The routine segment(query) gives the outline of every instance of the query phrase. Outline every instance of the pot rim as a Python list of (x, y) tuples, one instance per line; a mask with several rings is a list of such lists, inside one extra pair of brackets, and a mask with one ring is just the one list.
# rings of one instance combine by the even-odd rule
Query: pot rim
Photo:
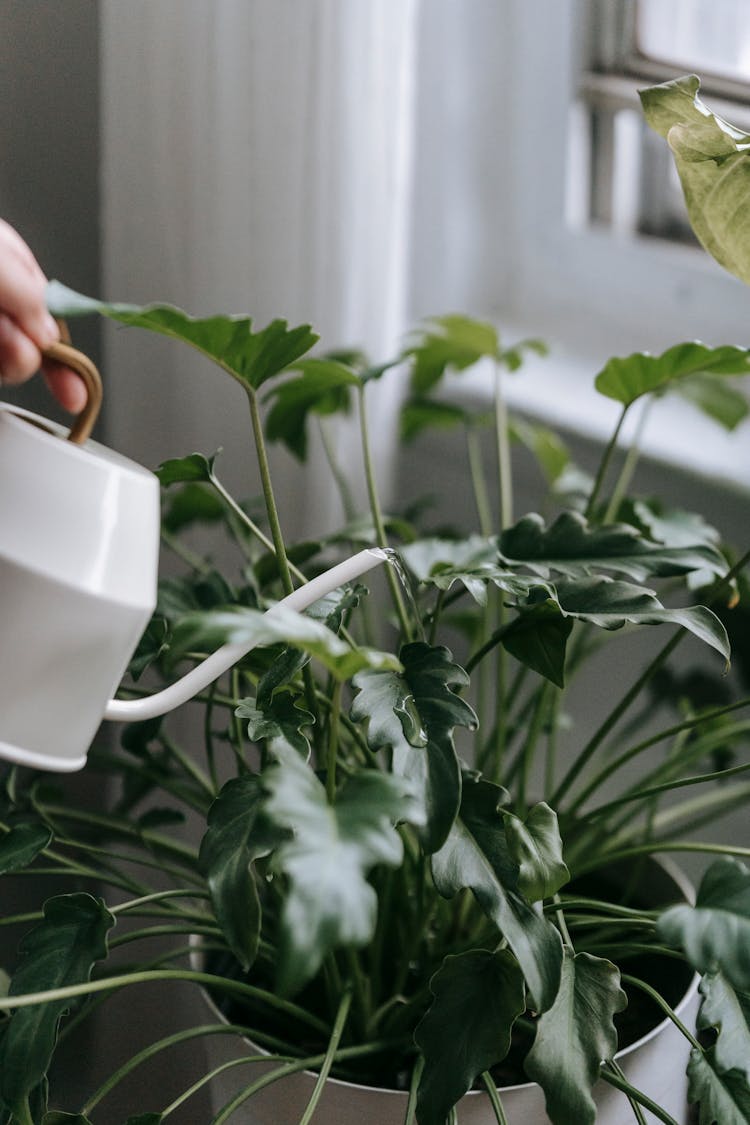
[[(660, 866), (678, 887), (687, 902), (695, 902), (695, 888), (683, 870), (671, 858), (651, 856), (652, 860)], [(326, 1081), (344, 1089), (368, 1091), (376, 1095), (395, 1097), (401, 1099), (408, 1098), (408, 1091), (357, 1083), (329, 1076)], [(614, 1057), (615, 1061), (622, 1060), (654, 1039), (673, 1022), (666, 1016), (662, 1020), (641, 1037), (617, 1052)], [(701, 977), (696, 972), (674, 1010), (675, 1015), (679, 1018), (695, 997)], [(228, 1019), (215, 1003), (207, 988), (200, 986), (205, 1000), (220, 1022), (229, 1023)], [(510, 1085), (497, 1086), (499, 1094), (520, 1092), (534, 1087), (536, 1083), (529, 1081)], [(200, 954), (197, 936), (192, 935), (190, 961), (196, 961)], [(257, 1053), (273, 1058), (273, 1053), (243, 1037)], [(461, 1099), (487, 1096), (483, 1090), (470, 1090)], [(318, 1076), (317, 1071), (306, 1070), (299, 1072), (315, 1081)]]

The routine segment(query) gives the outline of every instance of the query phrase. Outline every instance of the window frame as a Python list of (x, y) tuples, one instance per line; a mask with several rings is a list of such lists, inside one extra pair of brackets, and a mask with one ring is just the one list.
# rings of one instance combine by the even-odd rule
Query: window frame
[[(571, 226), (566, 217), (566, 181), (569, 153), (569, 118), (588, 70), (591, 28), (588, 0), (544, 0), (542, 28), (539, 5), (508, 1), (505, 11), (509, 41), (507, 85), (504, 158), (510, 177), (512, 210), (503, 285), (486, 296), (507, 339), (542, 334), (550, 344), (550, 359), (531, 362), (527, 378), (507, 382), (511, 403), (544, 420), (598, 440), (609, 435), (614, 418), (613, 405), (594, 392), (591, 380), (609, 357), (639, 351), (661, 352), (679, 342), (698, 339), (712, 346), (729, 343), (750, 347), (750, 295), (743, 284), (723, 270), (702, 249), (651, 237), (626, 236), (602, 226)], [(731, 435), (673, 396), (655, 405), (641, 443), (647, 455), (700, 476), (746, 487), (750, 476), (750, 447), (743, 427)], [(630, 96), (636, 99), (638, 83), (633, 79)], [(723, 110), (712, 98), (712, 109)], [(654, 75), (664, 81), (672, 75)]]
[[(656, 350), (700, 334), (709, 337), (708, 342), (740, 342), (750, 305), (745, 287), (722, 270), (704, 251), (652, 238), (624, 236), (600, 226), (571, 227), (566, 218), (569, 116), (588, 70), (586, 60), (589, 4), (578, 0), (551, 0), (545, 8), (545, 33), (540, 35), (536, 4), (515, 6), (514, 142), (515, 202), (515, 264), (512, 286), (504, 296), (504, 312), (520, 320), (536, 316), (560, 331), (572, 348), (587, 351), (606, 340), (618, 350), (629, 346)], [(576, 38), (576, 28), (586, 27), (587, 34)]]

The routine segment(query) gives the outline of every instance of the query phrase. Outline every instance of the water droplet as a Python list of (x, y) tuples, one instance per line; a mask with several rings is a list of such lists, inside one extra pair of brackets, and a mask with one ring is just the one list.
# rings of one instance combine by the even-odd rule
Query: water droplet
[(418, 608), (409, 576), (399, 555), (392, 547), (379, 549), (385, 558), (385, 560), (394, 570), (404, 593), (415, 623), (419, 633), (423, 633), (420, 613)]
[(413, 695), (406, 695), (393, 709), (398, 716), (405, 736), (410, 745), (417, 748), (425, 748), (428, 743), (428, 736), (423, 726)]

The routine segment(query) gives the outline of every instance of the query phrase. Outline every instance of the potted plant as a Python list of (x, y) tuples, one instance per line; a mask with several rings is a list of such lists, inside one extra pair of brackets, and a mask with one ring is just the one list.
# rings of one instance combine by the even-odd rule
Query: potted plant
[[(748, 801), (747, 762), (735, 758), (747, 732), (746, 697), (712, 698), (667, 662), (685, 636), (699, 638), (722, 672), (731, 652), (725, 623), (745, 613), (743, 566), (702, 519), (629, 492), (636, 447), (619, 463), (618, 437), (625, 414), (651, 397), (679, 391), (732, 426), (747, 409), (728, 377), (750, 373), (748, 349), (686, 343), (662, 354), (609, 359), (597, 376), (597, 389), (621, 405), (621, 419), (592, 479), (577, 470), (559, 437), (507, 411), (502, 381), (539, 342), (502, 345), (493, 326), (455, 315), (422, 324), (393, 362), (373, 366), (354, 352), (309, 357), (315, 334), (277, 320), (258, 332), (242, 318), (194, 319), (166, 305), (143, 308), (90, 301), (56, 287), (50, 304), (65, 316), (92, 311), (187, 342), (217, 362), (246, 392), (263, 490), (262, 512), (228, 495), (216, 457), (192, 453), (157, 470), (165, 491), (164, 540), (183, 562), (184, 574), (163, 580), (156, 614), (134, 657), (125, 696), (138, 696), (144, 673), (165, 679), (226, 639), (259, 642), (226, 679), (201, 695), (196, 756), (177, 741), (167, 718), (125, 728), (119, 748), (94, 747), (89, 765), (119, 785), (111, 812), (62, 800), (49, 779), (8, 770), (2, 793), (0, 872), (55, 872), (69, 886), (30, 917), (17, 968), (0, 1003), (0, 1120), (15, 1125), (106, 1122), (106, 1094), (144, 1061), (196, 1036), (230, 1043), (234, 1054), (165, 1108), (151, 1087), (130, 1125), (174, 1120), (202, 1083), (228, 1073), (239, 1077), (212, 1120), (403, 1122), (421, 1125), (519, 1120), (575, 1123), (682, 1119), (675, 1063), (658, 1063), (660, 1086), (642, 1089), (628, 1068), (629, 1046), (645, 1038), (677, 1038), (701, 1121), (730, 1125), (750, 1118), (750, 848), (684, 835)], [(133, 1054), (75, 1113), (47, 1109), (47, 1074), (57, 1038), (114, 990), (180, 981), (201, 985), (222, 1013)], [(466, 428), (477, 531), (424, 530), (424, 512), (383, 513), (369, 449), (368, 415), (381, 378), (409, 381), (401, 421), (404, 442), (431, 426)], [(359, 408), (369, 511), (354, 510), (345, 473), (328, 446), (333, 480), (341, 490), (348, 522), (337, 534), (304, 544), (286, 541), (266, 455), (267, 441), (281, 441), (304, 462), (308, 427), (350, 407)], [(334, 557), (373, 542), (394, 553), (381, 583), (341, 589), (304, 613), (265, 618), (263, 611)], [(493, 505), (478, 440), (488, 420), (442, 397), (444, 377), (480, 362), (493, 366), (497, 392), (489, 421), (497, 442), (497, 510)], [(684, 81), (645, 93), (648, 118), (664, 131), (689, 163), (689, 131), (715, 125), (722, 147), (744, 143), (696, 108), (697, 88)], [(607, 715), (565, 761), (560, 755), (568, 683), (585, 668), (607, 701)], [(549, 515), (512, 516), (511, 440), (533, 451), (547, 479)], [(613, 682), (605, 654), (623, 631), (640, 630), (656, 643), (646, 663), (623, 686)], [(210, 523), (233, 544), (238, 565), (227, 576), (181, 537), (196, 522)], [(684, 850), (712, 858), (693, 903), (658, 858)], [(678, 715), (647, 729), (654, 683), (680, 707)], [(699, 1034), (682, 1019), (695, 972), (700, 974)], [(177, 839), (172, 828), (185, 812), (199, 825), (197, 846)], [(691, 166), (699, 215), (708, 210), (704, 172)], [(167, 936), (175, 942), (155, 956), (150, 941)]]

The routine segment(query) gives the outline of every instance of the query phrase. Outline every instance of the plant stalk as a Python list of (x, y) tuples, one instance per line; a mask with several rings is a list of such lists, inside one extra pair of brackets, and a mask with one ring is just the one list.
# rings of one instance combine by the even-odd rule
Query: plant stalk
[(298, 1125), (309, 1125), (321, 1096), (340, 1042), (351, 1004), (352, 996), (352, 989), (347, 986), (341, 1000), (324, 1060), (319, 1072), (313, 1092), (301, 1119)]
[(255, 391), (247, 388), (248, 397), (256, 449), (256, 455), (269, 525), (282, 584), (285, 594), (290, 594), (294, 589), (272, 484), (270, 469), (261, 420), (258, 397)]
[[(366, 384), (361, 384), (359, 388), (359, 408), (361, 443), (368, 496), (377, 539), (377, 545), (383, 549), (387, 549), (389, 545), (382, 514), (377, 488), (374, 466), (371, 453), (366, 407)], [(398, 581), (392, 566), (386, 566), (386, 576), (404, 640), (410, 640), (411, 630)]]

